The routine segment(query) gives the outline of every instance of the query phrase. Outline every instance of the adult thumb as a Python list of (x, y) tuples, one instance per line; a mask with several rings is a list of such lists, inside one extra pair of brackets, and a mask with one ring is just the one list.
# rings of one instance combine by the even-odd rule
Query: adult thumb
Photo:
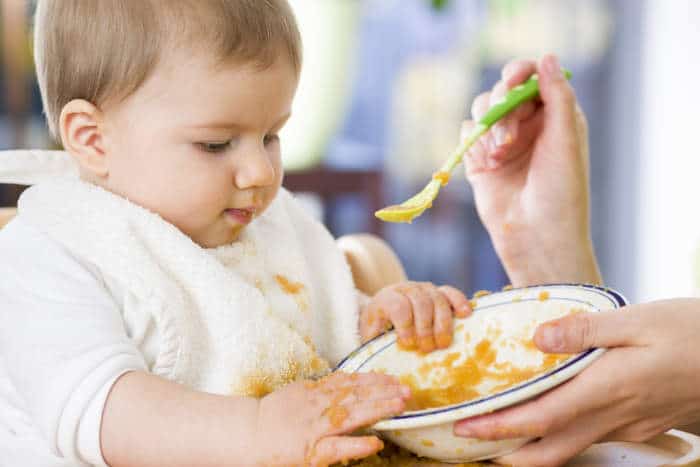
[(576, 130), (576, 99), (573, 89), (564, 75), (556, 55), (545, 55), (542, 59), (538, 66), (538, 76), (541, 98), (544, 103), (546, 128), (552, 128), (558, 133), (563, 130), (571, 132)]
[(592, 348), (636, 345), (639, 334), (635, 330), (636, 326), (635, 317), (631, 313), (619, 310), (593, 313), (577, 313), (540, 325), (535, 332), (534, 341), (538, 348), (544, 352), (551, 353), (578, 353)]

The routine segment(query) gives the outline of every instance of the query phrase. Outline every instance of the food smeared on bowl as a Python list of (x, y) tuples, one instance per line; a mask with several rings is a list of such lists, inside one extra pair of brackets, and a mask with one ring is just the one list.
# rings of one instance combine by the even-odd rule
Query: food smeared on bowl
[[(476, 345), (475, 352), (465, 358), (458, 352), (449, 353), (437, 361), (427, 362), (418, 367), (417, 374), (404, 374), (399, 377), (400, 381), (411, 388), (412, 396), (407, 405), (407, 410), (413, 411), (446, 406), (469, 401), (489, 393), (502, 391), (534, 377), (554, 367), (569, 357), (569, 355), (544, 354), (540, 364), (522, 367), (517, 366), (509, 362), (496, 362), (497, 352), (490, 338), (484, 338)], [(529, 351), (540, 352), (531, 340), (521, 340), (516, 344)], [(481, 390), (483, 386), (488, 386), (488, 391)], [(425, 382), (420, 384), (419, 379)]]

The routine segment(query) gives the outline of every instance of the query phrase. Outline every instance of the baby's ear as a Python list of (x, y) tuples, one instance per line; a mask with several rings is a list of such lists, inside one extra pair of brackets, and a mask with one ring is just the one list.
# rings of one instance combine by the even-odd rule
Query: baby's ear
[(60, 117), (60, 134), (64, 149), (72, 155), (80, 165), (81, 169), (98, 178), (103, 178), (108, 175), (108, 171), (104, 148), (101, 121), (102, 116), (100, 111), (96, 106), (85, 100), (76, 99), (69, 102), (63, 107)]

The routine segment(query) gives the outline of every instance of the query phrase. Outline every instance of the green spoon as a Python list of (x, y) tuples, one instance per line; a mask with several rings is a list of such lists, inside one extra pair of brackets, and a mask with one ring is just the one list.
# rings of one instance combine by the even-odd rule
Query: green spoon
[[(522, 103), (532, 99), (539, 95), (538, 76), (533, 74), (527, 81), (513, 88), (505, 95), (501, 101), (493, 105), (472, 130), (472, 131), (434, 175), (432, 179), (422, 191), (399, 205), (389, 206), (375, 212), (375, 216), (386, 222), (410, 222), (432, 206), (433, 201), (437, 196), (441, 187), (447, 184), (452, 170), (457, 166), (471, 146), (497, 122), (512, 111)], [(570, 80), (571, 71), (563, 70), (565, 77)]]

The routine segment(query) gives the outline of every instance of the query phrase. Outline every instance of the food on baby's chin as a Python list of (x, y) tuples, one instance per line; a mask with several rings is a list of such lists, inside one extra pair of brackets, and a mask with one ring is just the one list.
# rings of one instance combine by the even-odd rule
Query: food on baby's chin
[[(566, 359), (569, 355), (543, 354), (542, 364), (521, 368), (507, 362), (497, 363), (497, 352), (489, 339), (483, 339), (476, 346), (473, 354), (464, 359), (459, 352), (449, 353), (439, 360), (422, 364), (415, 373), (399, 376), (400, 381), (411, 388), (412, 397), (407, 403), (407, 410), (412, 411), (445, 406), (465, 402), (483, 396), (478, 387), (483, 382), (490, 382), (492, 387), (489, 392), (501, 391), (527, 380), (553, 367)], [(539, 351), (531, 340), (524, 340), (517, 343), (525, 349)], [(425, 380), (427, 384), (418, 383)]]

